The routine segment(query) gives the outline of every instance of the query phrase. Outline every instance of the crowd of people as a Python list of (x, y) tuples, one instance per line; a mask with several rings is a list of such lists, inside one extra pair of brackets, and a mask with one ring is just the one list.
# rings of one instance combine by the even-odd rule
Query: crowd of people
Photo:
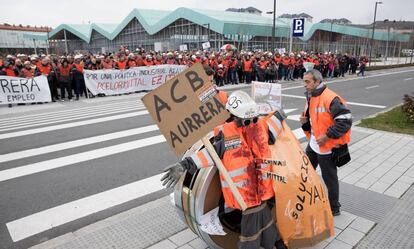
[(168, 64), (185, 65), (189, 67), (199, 62), (213, 70), (214, 76), (214, 81), (217, 86), (223, 86), (229, 84), (251, 83), (252, 81), (269, 82), (276, 82), (281, 80), (294, 81), (303, 77), (305, 63), (313, 63), (313, 67), (321, 72), (324, 78), (343, 77), (347, 74), (355, 74), (358, 68), (361, 70), (357, 73), (364, 75), (365, 68), (368, 61), (366, 56), (357, 57), (349, 54), (341, 54), (299, 51), (295, 53), (276, 53), (259, 51), (255, 52), (247, 51), (196, 51), (182, 52), (174, 51), (164, 52), (146, 51), (141, 48), (131, 51), (122, 46), (117, 53), (95, 54), (89, 53), (85, 55), (80, 54), (63, 56), (53, 55), (33, 55), (29, 56), (24, 54), (8, 55), (4, 59), (0, 57), (0, 75), (23, 77), (28, 78), (41, 75), (47, 76), (53, 102), (59, 100), (64, 101), (66, 97), (72, 102), (74, 95), (76, 100), (87, 94), (83, 76), (83, 70), (117, 69), (122, 70), (135, 67)]

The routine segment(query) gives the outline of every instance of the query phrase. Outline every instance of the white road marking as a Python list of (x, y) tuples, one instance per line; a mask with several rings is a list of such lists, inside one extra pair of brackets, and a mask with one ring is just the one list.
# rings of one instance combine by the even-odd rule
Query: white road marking
[(16, 178), (33, 174), (62, 167), (86, 161), (104, 157), (144, 147), (163, 142), (166, 140), (162, 135), (158, 135), (147, 138), (129, 142), (115, 145), (93, 150), (62, 157), (39, 162), (5, 170), (0, 171), (0, 182)]
[[(367, 104), (363, 103), (351, 102), (347, 102), (348, 105), (362, 106), (367, 107), (377, 108), (382, 109), (386, 108), (386, 106), (378, 105)], [(282, 96), (287, 97), (303, 99), (306, 99), (306, 97), (304, 96), (293, 95), (287, 94), (282, 94)]]
[(140, 134), (157, 130), (159, 128), (155, 125), (148, 126), (132, 129), (122, 131), (108, 134), (91, 137), (86, 138), (62, 143), (45, 146), (37, 148), (0, 155), (0, 163), (30, 157), (54, 152), (68, 149), (97, 143), (121, 138)]
[(406, 81), (412, 80), (414, 78), (405, 78), (407, 79), (403, 79)]
[(87, 118), (91, 118), (108, 115), (131, 111), (136, 111), (145, 109), (145, 107), (131, 107), (127, 108), (111, 110), (107, 110), (99, 112), (88, 113), (75, 115), (71, 115), (70, 113), (66, 116), (56, 118), (52, 117), (49, 117), (43, 120), (39, 120), (35, 119), (31, 121), (21, 122), (20, 121), (15, 124), (10, 124), (0, 125), (0, 132), (8, 131), (43, 125), (47, 125), (66, 122), (67, 121), (73, 121)]
[(143, 106), (143, 104), (131, 103), (120, 103), (115, 105), (111, 104), (110, 106), (106, 105), (98, 106), (94, 106), (86, 108), (79, 108), (68, 110), (68, 109), (61, 111), (49, 112), (30, 115), (27, 115), (15, 117), (0, 119), (0, 125), (7, 123), (20, 122), (24, 122), (24, 121), (37, 119), (39, 120), (53, 117), (53, 118), (70, 115), (74, 114), (95, 113), (104, 110), (110, 110), (128, 107), (137, 106)]
[[(337, 80), (330, 82), (328, 82), (324, 81), (325, 84), (331, 84), (338, 83), (346, 81), (351, 81), (360, 80), (368, 78), (378, 77), (383, 76), (396, 74), (410, 72), (414, 72), (414, 70), (403, 70), (405, 71), (400, 71), (394, 72), (384, 73), (380, 75), (379, 74), (375, 75), (371, 75), (367, 76), (361, 78), (361, 77), (350, 78), (350, 79)], [(292, 87), (282, 88), (282, 91), (289, 90), (293, 89), (304, 88), (303, 85), (299, 85), (301, 86), (296, 86)]]
[(58, 206), (30, 215), (7, 223), (6, 225), (13, 241), (16, 242), (31, 236), (64, 224), (104, 210), (153, 193), (163, 189), (160, 179), (163, 174), (159, 174), (154, 176), (125, 185), (103, 192), (77, 200)]
[(299, 121), (299, 120), (301, 116), (302, 115), (290, 115), (286, 118), (289, 120), (295, 121)]
[(372, 86), (364, 88), (366, 89), (366, 90), (379, 87), (379, 85), (374, 85)]
[[(159, 174), (154, 176), (112, 189), (67, 203), (38, 212), (7, 223), (6, 225), (13, 241), (16, 242), (45, 231), (87, 216), (110, 208), (144, 196), (154, 193), (163, 189), (160, 179), (163, 174)], [(91, 160), (102, 154), (106, 156), (128, 150), (135, 145), (142, 147), (157, 143), (165, 142), (164, 136), (160, 135), (159, 136), (151, 137), (152, 141), (147, 139), (142, 139), (138, 141), (122, 144), (122, 149), (120, 148), (114, 153), (114, 146), (92, 151), (82, 153), (70, 156), (74, 158), (64, 157), (57, 159), (46, 161), (48, 165), (56, 165), (57, 161), (51, 162), (58, 159), (61, 163), (70, 161), (74, 162), (77, 158), (82, 158), (82, 161), (87, 160)], [(299, 140), (305, 136), (301, 128), (299, 128), (292, 131)], [(43, 169), (45, 165), (41, 166), (39, 162), (37, 173), (51, 168)], [(0, 182), (2, 176), (0, 171)], [(61, 164), (59, 167), (65, 166)]]
[(305, 133), (303, 132), (302, 128), (298, 128), (292, 131), (295, 135), (298, 140), (302, 139), (302, 138), (306, 137)]
[(37, 128), (33, 129), (1, 134), (0, 135), (0, 140), (10, 138), (40, 133), (57, 130), (87, 125), (97, 123), (110, 121), (115, 120), (143, 115), (148, 114), (148, 111), (141, 111), (137, 112), (134, 112), (130, 113), (111, 116), (94, 119), (75, 122), (65, 124), (61, 124), (52, 126)]
[(285, 109), (283, 110), (285, 113), (286, 114), (293, 112), (299, 109), (296, 108), (294, 109)]

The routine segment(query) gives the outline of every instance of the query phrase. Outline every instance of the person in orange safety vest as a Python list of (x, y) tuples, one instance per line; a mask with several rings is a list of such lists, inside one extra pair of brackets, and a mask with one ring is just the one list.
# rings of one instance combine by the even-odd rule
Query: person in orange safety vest
[(318, 165), (321, 167), (322, 177), (328, 189), (328, 195), (333, 216), (340, 216), (339, 189), (339, 185), (337, 173), (337, 166), (343, 166), (338, 163), (341, 157), (350, 160), (347, 144), (350, 142), (350, 137), (352, 122), (352, 117), (351, 112), (348, 108), (344, 99), (328, 88), (322, 82), (322, 75), (318, 70), (314, 69), (304, 72), (304, 85), (307, 91), (307, 98), (305, 110), (300, 119), (304, 131), (309, 141), (306, 152), (315, 170)]
[[(272, 249), (275, 244), (277, 249), (286, 248), (280, 237), (276, 226), (272, 218), (271, 209), (274, 204), (274, 194), (271, 180), (268, 176), (272, 166), (265, 160), (271, 158), (269, 145), (274, 143), (282, 128), (282, 122), (286, 117), (282, 111), (271, 113), (267, 118), (259, 118), (257, 105), (245, 91), (235, 91), (228, 98), (226, 108), (232, 115), (232, 120), (214, 128), (214, 147), (223, 164), (247, 206), (246, 210), (242, 212), (241, 225), (241, 233), (239, 239), (238, 247), (244, 249), (264, 247), (266, 249)], [(184, 171), (194, 174), (198, 168), (215, 166), (213, 161), (206, 149), (202, 149), (176, 164), (166, 168), (166, 174), (162, 177), (163, 185), (170, 187), (174, 186)], [(231, 209), (241, 209), (223, 176), (219, 173), (224, 201), (224, 205)]]

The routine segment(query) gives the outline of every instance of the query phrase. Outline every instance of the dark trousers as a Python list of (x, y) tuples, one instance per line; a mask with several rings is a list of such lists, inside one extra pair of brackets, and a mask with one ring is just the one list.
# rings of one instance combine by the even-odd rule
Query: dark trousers
[(65, 90), (66, 90), (68, 94), (68, 98), (71, 99), (72, 99), (72, 91), (71, 82), (67, 81), (60, 81), (61, 97), (61, 99), (64, 99), (65, 97)]
[(309, 144), (306, 149), (306, 153), (316, 171), (318, 165), (321, 167), (322, 177), (328, 190), (328, 194), (331, 208), (333, 210), (338, 210), (341, 206), (339, 202), (339, 185), (337, 173), (337, 168), (332, 158), (332, 154), (326, 155), (320, 155), (316, 153), (311, 149)]
[(250, 72), (245, 72), (246, 82), (248, 84), (250, 84), (252, 81), (252, 73)]

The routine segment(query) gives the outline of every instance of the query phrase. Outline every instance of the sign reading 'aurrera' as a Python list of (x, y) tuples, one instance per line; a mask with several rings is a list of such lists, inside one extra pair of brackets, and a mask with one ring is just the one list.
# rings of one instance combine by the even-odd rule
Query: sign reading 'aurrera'
[(217, 126), (224, 122), (230, 116), (224, 105), (220, 100), (212, 83), (208, 78), (201, 64), (198, 63), (191, 67), (144, 96), (142, 99), (144, 104), (157, 124), (160, 130), (177, 155), (181, 155), (183, 152)]

